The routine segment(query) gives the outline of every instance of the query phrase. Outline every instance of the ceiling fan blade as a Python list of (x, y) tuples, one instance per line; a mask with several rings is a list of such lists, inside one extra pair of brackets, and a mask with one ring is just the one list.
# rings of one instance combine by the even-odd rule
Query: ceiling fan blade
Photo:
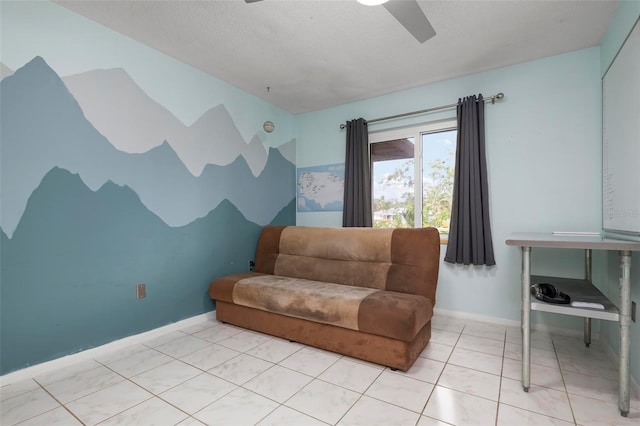
[(263, 0), (245, 0), (245, 3), (251, 3), (261, 1)]
[(421, 44), (437, 34), (416, 0), (409, 1), (399, 0), (385, 2), (383, 5)]

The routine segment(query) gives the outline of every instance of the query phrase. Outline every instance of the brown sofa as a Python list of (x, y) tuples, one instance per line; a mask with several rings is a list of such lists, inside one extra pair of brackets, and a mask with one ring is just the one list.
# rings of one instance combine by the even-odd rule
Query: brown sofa
[(290, 226), (267, 226), (261, 232), (255, 259), (255, 272), (232, 275), (213, 280), (209, 288), (209, 296), (216, 301), (216, 315), (218, 320), (405, 371), (409, 369), (429, 341), (439, 267), (440, 238), (436, 228), (408, 229), (334, 228)]

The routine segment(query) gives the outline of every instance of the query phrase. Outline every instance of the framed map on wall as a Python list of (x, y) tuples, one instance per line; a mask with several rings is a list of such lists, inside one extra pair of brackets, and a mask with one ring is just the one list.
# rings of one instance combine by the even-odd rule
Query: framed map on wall
[(297, 169), (297, 212), (343, 211), (344, 177), (345, 167), (344, 163), (336, 164), (316, 166)]

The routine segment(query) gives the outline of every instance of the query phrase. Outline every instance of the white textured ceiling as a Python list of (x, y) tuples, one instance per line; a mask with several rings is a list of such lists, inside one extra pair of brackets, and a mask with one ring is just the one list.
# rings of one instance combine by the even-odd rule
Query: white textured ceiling
[(242, 0), (230, 0), (78, 1), (56, 1), (67, 8), (195, 67), (293, 113), (308, 112), (443, 80), (575, 50), (599, 45), (617, 6), (616, 0), (595, 1), (591, 0), (435, 1), (418, 1), (438, 35), (421, 45), (382, 7), (366, 7), (353, 0), (266, 0), (250, 4)]

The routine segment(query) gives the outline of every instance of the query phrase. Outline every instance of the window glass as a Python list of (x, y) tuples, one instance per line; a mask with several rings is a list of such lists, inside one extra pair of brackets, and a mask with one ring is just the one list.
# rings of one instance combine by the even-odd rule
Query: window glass
[(455, 164), (456, 134), (455, 121), (446, 121), (405, 129), (394, 129), (370, 134), (372, 184), (373, 226), (382, 228), (423, 227), (432, 226), (437, 228), (445, 241), (449, 228), (451, 210)]
[(422, 177), (423, 182), (422, 221), (422, 227), (430, 226), (438, 228), (441, 234), (448, 233), (450, 221), (453, 192), (453, 185), (455, 166), (456, 130), (451, 130), (440, 132), (426, 133), (422, 135), (423, 144)]
[(414, 227), (414, 171), (415, 167), (414, 154), (415, 156), (414, 138), (405, 138), (372, 144), (371, 149), (373, 192), (373, 227), (389, 228)]

